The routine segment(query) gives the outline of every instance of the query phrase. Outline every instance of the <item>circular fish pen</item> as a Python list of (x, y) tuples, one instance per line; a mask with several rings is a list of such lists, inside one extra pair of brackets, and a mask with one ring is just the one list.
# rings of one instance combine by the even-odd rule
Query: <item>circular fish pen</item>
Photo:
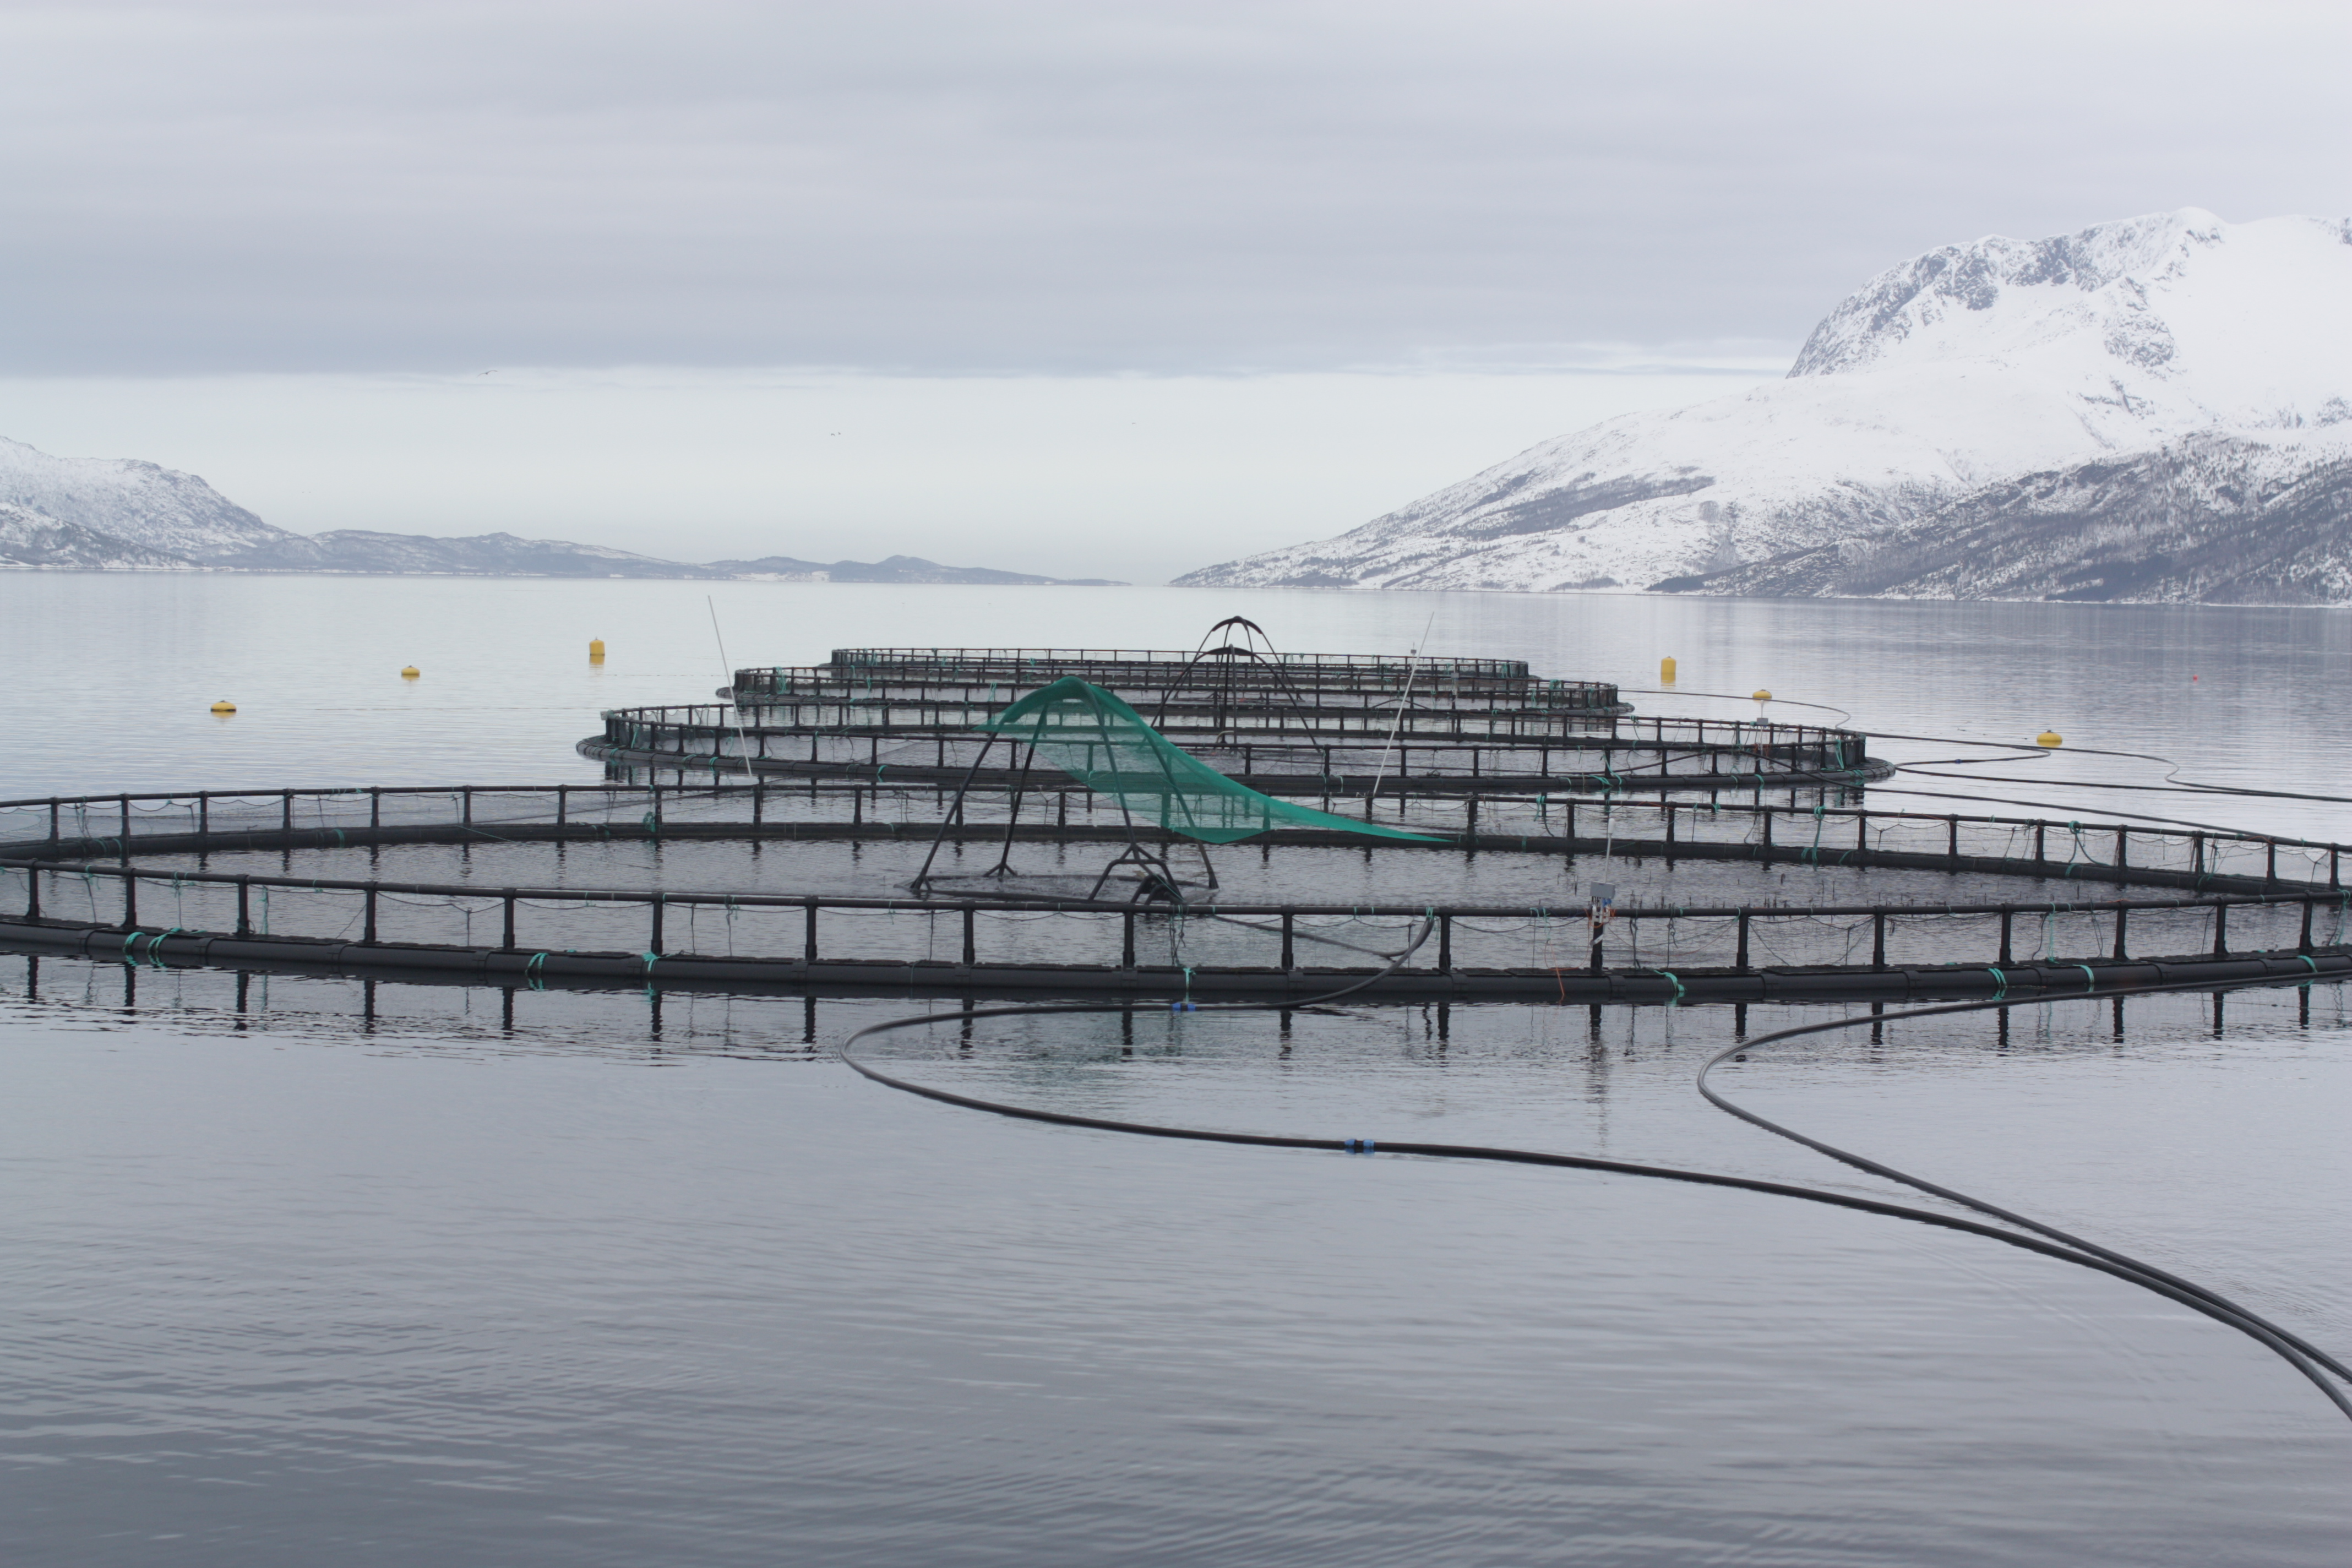
[[(753, 775), (919, 782), (961, 782), (980, 753), (988, 721), (1026, 694), (1064, 679), (1082, 679), (1128, 703), (1173, 744), (1256, 792), (1284, 798), (1336, 801), (1476, 796), (1498, 789), (1616, 795), (1851, 788), (1890, 774), (1854, 731), (1761, 721), (1636, 717), (1610, 683), (1538, 678), (1520, 660), (1282, 653), (1265, 646), (1260, 629), (1238, 618), (1220, 625), (1196, 651), (1024, 648), (840, 648), (822, 666), (739, 668), (722, 703), (624, 709), (604, 713), (603, 732), (580, 742), (582, 753), (618, 767), (714, 782)], [(971, 787), (1011, 788), (1016, 769), (981, 769)]]
[[(1138, 843), (1174, 859), (1175, 837), (1137, 825), (1100, 795), (1061, 791), (1051, 816), (1015, 818), (1015, 795), (844, 781), (747, 784), (495, 786), (134, 795), (0, 802), (0, 945), (162, 965), (206, 964), (457, 980), (507, 986), (614, 985), (889, 994), (1308, 997), (1361, 980), (1366, 999), (1510, 998), (1581, 1003), (1990, 996), (2352, 972), (2342, 846), (2256, 836), (1845, 806), (1487, 797), (1475, 830), (1370, 840), (1317, 828), (1275, 828), (1217, 852), (1217, 886), (1167, 900), (1139, 873), (1083, 899), (1055, 890)], [(965, 879), (951, 892), (910, 890), (929, 855)], [(997, 892), (967, 890), (995, 869)]]

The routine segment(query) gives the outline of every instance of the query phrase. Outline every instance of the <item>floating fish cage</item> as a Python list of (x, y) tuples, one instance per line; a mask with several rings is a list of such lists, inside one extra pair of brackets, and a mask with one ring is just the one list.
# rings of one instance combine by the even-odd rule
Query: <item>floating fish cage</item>
[(0, 803), (0, 945), (154, 964), (209, 964), (494, 983), (880, 994), (1308, 997), (1656, 1001), (1974, 995), (2352, 972), (2340, 847), (2251, 835), (1872, 808), (1861, 786), (1886, 771), (1847, 730), (1633, 716), (1608, 684), (1538, 679), (1521, 661), (1283, 654), (1236, 618), (1194, 649), (847, 648), (821, 667), (738, 670), (726, 704), (620, 711), (581, 749), (609, 762), (604, 784), (77, 796)]
[[(1100, 868), (1140, 838), (1179, 868), (1192, 850), (1143, 830), (1105, 796), (1058, 792), (1051, 812), (1020, 811), (1017, 795), (838, 780), (744, 784), (308, 790), (64, 797), (0, 803), (0, 946), (144, 963), (465, 981), (512, 987), (621, 985), (873, 994), (1311, 997), (1361, 979), (1363, 999), (1504, 998), (1580, 1003), (2025, 995), (2166, 983), (2352, 973), (2342, 847), (2263, 836), (1838, 806), (1702, 801), (1489, 798), (1477, 823), (1444, 836), (1367, 839), (1335, 830), (1278, 827), (1200, 855), (1213, 867), (1171, 899), (1143, 876), (1103, 887)], [(927, 862), (957, 887), (913, 892)], [(1392, 967), (1363, 956), (1412, 949)]]
[[(1128, 703), (1173, 744), (1258, 793), (1287, 798), (1467, 797), (1501, 789), (1605, 795), (1852, 788), (1888, 775), (1860, 733), (1837, 728), (1738, 721), (1636, 717), (1611, 683), (1538, 678), (1521, 661), (1282, 653), (1265, 646), (1256, 627), (1234, 621), (1213, 630), (1242, 637), (1196, 650), (1003, 648), (840, 648), (822, 666), (740, 668), (719, 703), (613, 710), (578, 750), (617, 768), (711, 781), (750, 775), (872, 780), (964, 781), (984, 745), (983, 725), (1024, 696), (1064, 679), (1080, 679)], [(971, 788), (1011, 788), (1016, 771), (1000, 766), (972, 774)]]

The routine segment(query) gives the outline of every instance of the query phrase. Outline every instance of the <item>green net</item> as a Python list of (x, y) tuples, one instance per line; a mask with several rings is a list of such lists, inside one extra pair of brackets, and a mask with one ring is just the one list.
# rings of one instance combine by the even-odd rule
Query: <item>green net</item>
[(1001, 711), (983, 729), (1030, 744), (1038, 757), (1058, 766), (1092, 790), (1115, 798), (1135, 817), (1153, 820), (1175, 834), (1211, 843), (1234, 842), (1280, 826), (1307, 826), (1379, 837), (1429, 843), (1443, 840), (1289, 803), (1250, 790), (1169, 742), (1124, 700), (1082, 679), (1067, 677), (1026, 696)]

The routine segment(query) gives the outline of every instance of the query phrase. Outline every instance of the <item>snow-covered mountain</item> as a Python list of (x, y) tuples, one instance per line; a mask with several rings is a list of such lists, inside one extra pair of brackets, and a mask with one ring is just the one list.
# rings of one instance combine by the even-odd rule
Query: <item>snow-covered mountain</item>
[(612, 576), (724, 576), (728, 574), (598, 547), (498, 534), (454, 539), (360, 531), (305, 535), (273, 526), (223, 497), (200, 477), (138, 460), (61, 458), (16, 441), (0, 438), (0, 566), (114, 570), (232, 570)]
[(2235, 225), (2188, 208), (2030, 243), (1998, 237), (1930, 252), (1885, 272), (1830, 311), (1781, 383), (1678, 410), (1627, 416), (1549, 442), (1347, 534), (1192, 573), (1180, 584), (2139, 599), (2352, 603), (2352, 220), (2287, 217)]
[(299, 536), (273, 527), (226, 500), (198, 477), (131, 459), (78, 459), (55, 457), (21, 443), (0, 437), (0, 502), (119, 542), (129, 549), (160, 552), (191, 562), (270, 545)]
[(221, 496), (199, 477), (137, 460), (61, 458), (0, 437), (0, 570), (241, 571), (404, 574), (720, 579), (744, 578), (889, 583), (1065, 584), (1065, 580), (979, 568), (951, 567), (898, 555), (877, 563), (841, 561), (828, 566), (780, 556), (696, 565), (571, 542), (526, 539), (506, 533), (449, 538), (349, 529), (308, 535), (274, 527)]

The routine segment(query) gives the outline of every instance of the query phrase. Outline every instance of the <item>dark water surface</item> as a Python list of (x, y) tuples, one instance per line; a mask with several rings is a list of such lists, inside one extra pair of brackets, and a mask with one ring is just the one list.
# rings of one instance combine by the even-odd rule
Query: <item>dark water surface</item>
[[(1973, 1238), (1765, 1197), (1576, 1173), (1178, 1144), (1009, 1122), (887, 1093), (824, 1056), (850, 1027), (920, 1004), (484, 992), (253, 978), (165, 973), (1, 955), (0, 1547), (9, 1563), (1173, 1563), (2336, 1564), (2352, 1540), (2352, 1426), (2251, 1342), (2121, 1283)], [(1674, 652), (1687, 686), (1819, 700), (1885, 729), (2014, 739), (2053, 724), (2071, 740), (2176, 756), (2197, 776), (2326, 793), (2345, 773), (2347, 621), (2326, 614), (2000, 606), (721, 585), (737, 661), (803, 659), (851, 642), (1181, 643), (1241, 607), (1291, 646), (1402, 649), (1436, 610), (1433, 644), (1637, 683)], [(20, 678), (0, 795), (120, 787), (592, 779), (569, 749), (604, 702), (694, 700), (718, 682), (702, 589), (689, 585), (233, 580), (0, 576), (0, 648)], [(1740, 1066), (1728, 1087), (1769, 1114), (2110, 1242), (2231, 1292), (2340, 1352), (2352, 1345), (2351, 1043), (2340, 989), (2037, 1006), (1849, 1034)], [(1734, 1026), (1723, 1011), (1468, 1006), (998, 1024), (888, 1045), (907, 1072), (969, 1092), (1102, 1115), (1282, 1131), (1526, 1144), (1892, 1194), (1703, 1106), (1689, 1078)], [(2340, 807), (2156, 796), (2150, 813), (2343, 838)], [(2161, 766), (2064, 756), (1999, 770), (2155, 782)], [(597, 634), (614, 648), (601, 678), (578, 655)], [(1750, 1033), (1814, 1015), (1755, 1008)]]

